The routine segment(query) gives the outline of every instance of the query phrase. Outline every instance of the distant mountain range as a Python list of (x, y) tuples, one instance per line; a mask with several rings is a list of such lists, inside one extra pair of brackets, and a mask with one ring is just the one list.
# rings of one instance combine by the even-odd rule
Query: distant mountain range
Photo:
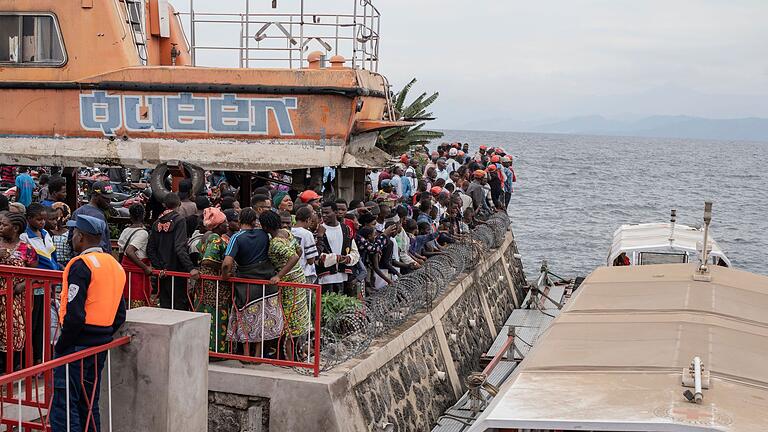
[(635, 119), (612, 119), (597, 115), (575, 117), (559, 120), (547, 120), (536, 122), (522, 122), (509, 119), (488, 119), (466, 125), (465, 129), (569, 134), (656, 137), (702, 139), (735, 140), (768, 141), (768, 119), (762, 118), (715, 119), (689, 116), (652, 116)]

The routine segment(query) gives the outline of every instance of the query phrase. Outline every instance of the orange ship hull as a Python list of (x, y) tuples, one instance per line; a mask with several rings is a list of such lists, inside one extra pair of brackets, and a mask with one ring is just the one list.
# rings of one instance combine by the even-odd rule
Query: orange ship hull
[[(155, 1), (146, 2), (148, 25), (145, 66), (126, 30), (120, 10), (109, 2), (65, 2), (21, 0), (1, 7), (0, 13), (20, 13), (52, 16), (61, 33), (65, 61), (59, 65), (14, 64), (0, 63), (0, 164), (76, 166), (119, 166), (148, 169), (170, 160), (181, 160), (208, 169), (249, 171), (331, 166), (367, 166), (363, 161), (383, 157), (374, 147), (377, 129), (399, 125), (383, 120), (387, 103), (385, 79), (377, 73), (340, 67), (320, 68), (318, 63), (306, 69), (249, 69), (192, 67), (179, 21), (173, 18), (160, 30), (158, 22), (174, 15), (171, 7), (164, 15)], [(171, 60), (168, 47), (182, 46)]]

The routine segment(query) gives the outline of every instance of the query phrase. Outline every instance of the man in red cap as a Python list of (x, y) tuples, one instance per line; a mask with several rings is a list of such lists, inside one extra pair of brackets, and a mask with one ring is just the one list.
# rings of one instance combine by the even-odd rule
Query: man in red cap
[(457, 159), (461, 165), (467, 163), (467, 159), (466, 154), (463, 150), (459, 150), (457, 153)]
[(482, 170), (477, 170), (473, 172), (473, 180), (467, 188), (466, 193), (472, 198), (473, 208), (476, 213), (483, 211), (487, 214), (489, 214), (490, 210), (487, 205), (485, 195), (484, 187), (487, 183), (486, 172)]
[[(491, 189), (491, 196), (494, 206), (498, 209), (503, 208), (504, 196), (502, 181), (500, 177), (500, 173), (496, 164), (492, 163), (487, 167), (488, 177), (488, 184)], [(495, 154), (494, 158), (499, 158)]]
[(304, 203), (310, 204), (317, 212), (320, 207), (321, 203), (320, 204), (321, 196), (314, 191), (315, 190), (308, 189), (299, 194), (298, 198)]
[(473, 159), (478, 160), (482, 160), (482, 159), (485, 155), (487, 150), (487, 146), (483, 145), (481, 145), (478, 150), (475, 154), (473, 158)]

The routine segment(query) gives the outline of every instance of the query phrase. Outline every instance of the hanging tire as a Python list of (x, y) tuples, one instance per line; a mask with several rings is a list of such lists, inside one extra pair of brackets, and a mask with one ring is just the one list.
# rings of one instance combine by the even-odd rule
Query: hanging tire
[[(153, 171), (150, 178), (150, 185), (154, 198), (162, 203), (166, 196), (171, 192), (166, 185), (166, 180), (169, 173), (169, 169), (167, 164), (163, 163), (158, 165)], [(196, 195), (204, 189), (205, 183), (205, 173), (203, 169), (197, 166), (184, 162), (183, 161), (182, 165), (186, 178), (192, 179), (192, 192)]]

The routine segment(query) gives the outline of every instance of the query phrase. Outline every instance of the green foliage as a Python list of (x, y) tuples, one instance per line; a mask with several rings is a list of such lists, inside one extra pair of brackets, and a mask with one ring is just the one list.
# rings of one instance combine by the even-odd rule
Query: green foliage
[(361, 307), (361, 302), (356, 298), (336, 293), (328, 293), (321, 296), (322, 311), (321, 318), (323, 325), (333, 322), (339, 314), (346, 313), (356, 310)]
[(416, 122), (414, 125), (387, 129), (380, 133), (377, 144), (381, 149), (392, 155), (399, 155), (406, 152), (414, 147), (429, 143), (432, 140), (441, 138), (444, 134), (441, 132), (424, 129), (426, 121), (434, 120), (433, 113), (426, 110), (437, 98), (440, 93), (436, 92), (429, 96), (424, 92), (410, 103), (406, 104), (408, 93), (416, 82), (415, 77), (399, 92), (395, 94), (392, 101), (396, 119), (391, 120)]

